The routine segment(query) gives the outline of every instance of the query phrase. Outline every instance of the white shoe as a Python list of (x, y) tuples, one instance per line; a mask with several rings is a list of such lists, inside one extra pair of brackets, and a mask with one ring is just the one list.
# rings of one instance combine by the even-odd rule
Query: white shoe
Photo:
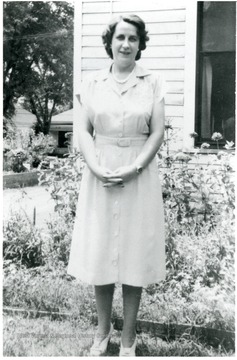
[(108, 335), (107, 335), (105, 339), (103, 339), (100, 343), (99, 339), (96, 339), (95, 337), (94, 343), (91, 348), (90, 351), (90, 356), (103, 356), (103, 355), (106, 351), (113, 331), (114, 329), (112, 323), (110, 329), (110, 330)]
[(133, 344), (132, 347), (128, 348), (123, 347), (122, 342), (121, 340), (121, 343), (119, 356), (136, 356), (135, 353), (135, 351), (137, 343), (137, 339), (136, 336)]

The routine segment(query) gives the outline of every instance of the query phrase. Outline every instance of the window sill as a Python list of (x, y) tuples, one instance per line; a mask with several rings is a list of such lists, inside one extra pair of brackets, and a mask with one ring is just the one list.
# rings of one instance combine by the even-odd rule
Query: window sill
[(218, 150), (219, 149), (208, 149), (192, 148), (194, 149), (183, 150), (183, 153), (192, 155), (197, 153), (203, 155), (216, 155), (221, 151), (232, 154), (235, 154), (235, 149), (228, 149), (222, 148)]

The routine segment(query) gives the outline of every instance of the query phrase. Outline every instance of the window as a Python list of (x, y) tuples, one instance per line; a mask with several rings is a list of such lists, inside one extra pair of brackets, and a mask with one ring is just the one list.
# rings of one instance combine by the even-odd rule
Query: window
[(68, 143), (68, 139), (65, 136), (66, 133), (68, 133), (68, 131), (59, 131), (58, 134), (58, 147), (61, 148), (66, 148)]
[(235, 141), (235, 46), (236, 2), (224, 2), (206, 1), (198, 3), (198, 48), (197, 61), (196, 118), (196, 125), (195, 130), (198, 134), (196, 141), (196, 146), (204, 142), (208, 142), (214, 146), (214, 142), (210, 139), (213, 133), (218, 132), (223, 135), (223, 142), (227, 141)]

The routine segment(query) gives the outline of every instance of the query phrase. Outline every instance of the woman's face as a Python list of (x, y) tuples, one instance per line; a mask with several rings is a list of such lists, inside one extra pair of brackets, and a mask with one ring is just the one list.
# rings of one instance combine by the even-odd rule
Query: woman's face
[(135, 58), (139, 49), (139, 37), (137, 34), (137, 28), (133, 25), (123, 21), (122, 21), (117, 24), (112, 40), (111, 48), (113, 55), (114, 62), (116, 62), (124, 66), (129, 66), (135, 62)]

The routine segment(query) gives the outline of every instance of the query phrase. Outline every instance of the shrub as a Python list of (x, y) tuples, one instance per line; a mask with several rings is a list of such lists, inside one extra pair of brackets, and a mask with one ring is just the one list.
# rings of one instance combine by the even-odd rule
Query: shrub
[(73, 217), (69, 217), (65, 210), (61, 210), (60, 213), (56, 212), (47, 222), (48, 232), (49, 237), (48, 244), (48, 251), (47, 260), (51, 259), (56, 262), (63, 262), (66, 266), (68, 263), (70, 250), (72, 233), (73, 228), (74, 218)]
[(12, 212), (8, 219), (3, 223), (3, 232), (4, 236), (3, 241), (3, 254), (4, 260), (10, 260), (14, 262), (19, 264), (24, 265), (29, 268), (42, 265), (44, 262), (44, 257), (42, 236), (40, 230), (33, 226), (25, 213), (22, 211), (20, 212)]
[(37, 134), (31, 129), (29, 130), (17, 130), (7, 133), (3, 140), (4, 166), (4, 170), (7, 171), (11, 170), (15, 172), (21, 172), (29, 170), (32, 168), (38, 167), (41, 162), (45, 159), (48, 154), (52, 153), (55, 148), (56, 144), (54, 139), (49, 135), (45, 135), (42, 133)]
[(67, 158), (61, 159), (56, 158), (54, 162), (51, 164), (51, 168), (49, 173), (41, 172), (39, 179), (39, 184), (45, 186), (50, 193), (52, 198), (55, 202), (55, 211), (58, 212), (63, 211), (63, 216), (65, 216), (65, 220), (71, 222), (72, 218), (74, 218), (76, 213), (76, 206), (79, 192), (82, 169), (83, 169), (84, 163), (79, 153), (75, 152), (75, 153), (70, 154)]

